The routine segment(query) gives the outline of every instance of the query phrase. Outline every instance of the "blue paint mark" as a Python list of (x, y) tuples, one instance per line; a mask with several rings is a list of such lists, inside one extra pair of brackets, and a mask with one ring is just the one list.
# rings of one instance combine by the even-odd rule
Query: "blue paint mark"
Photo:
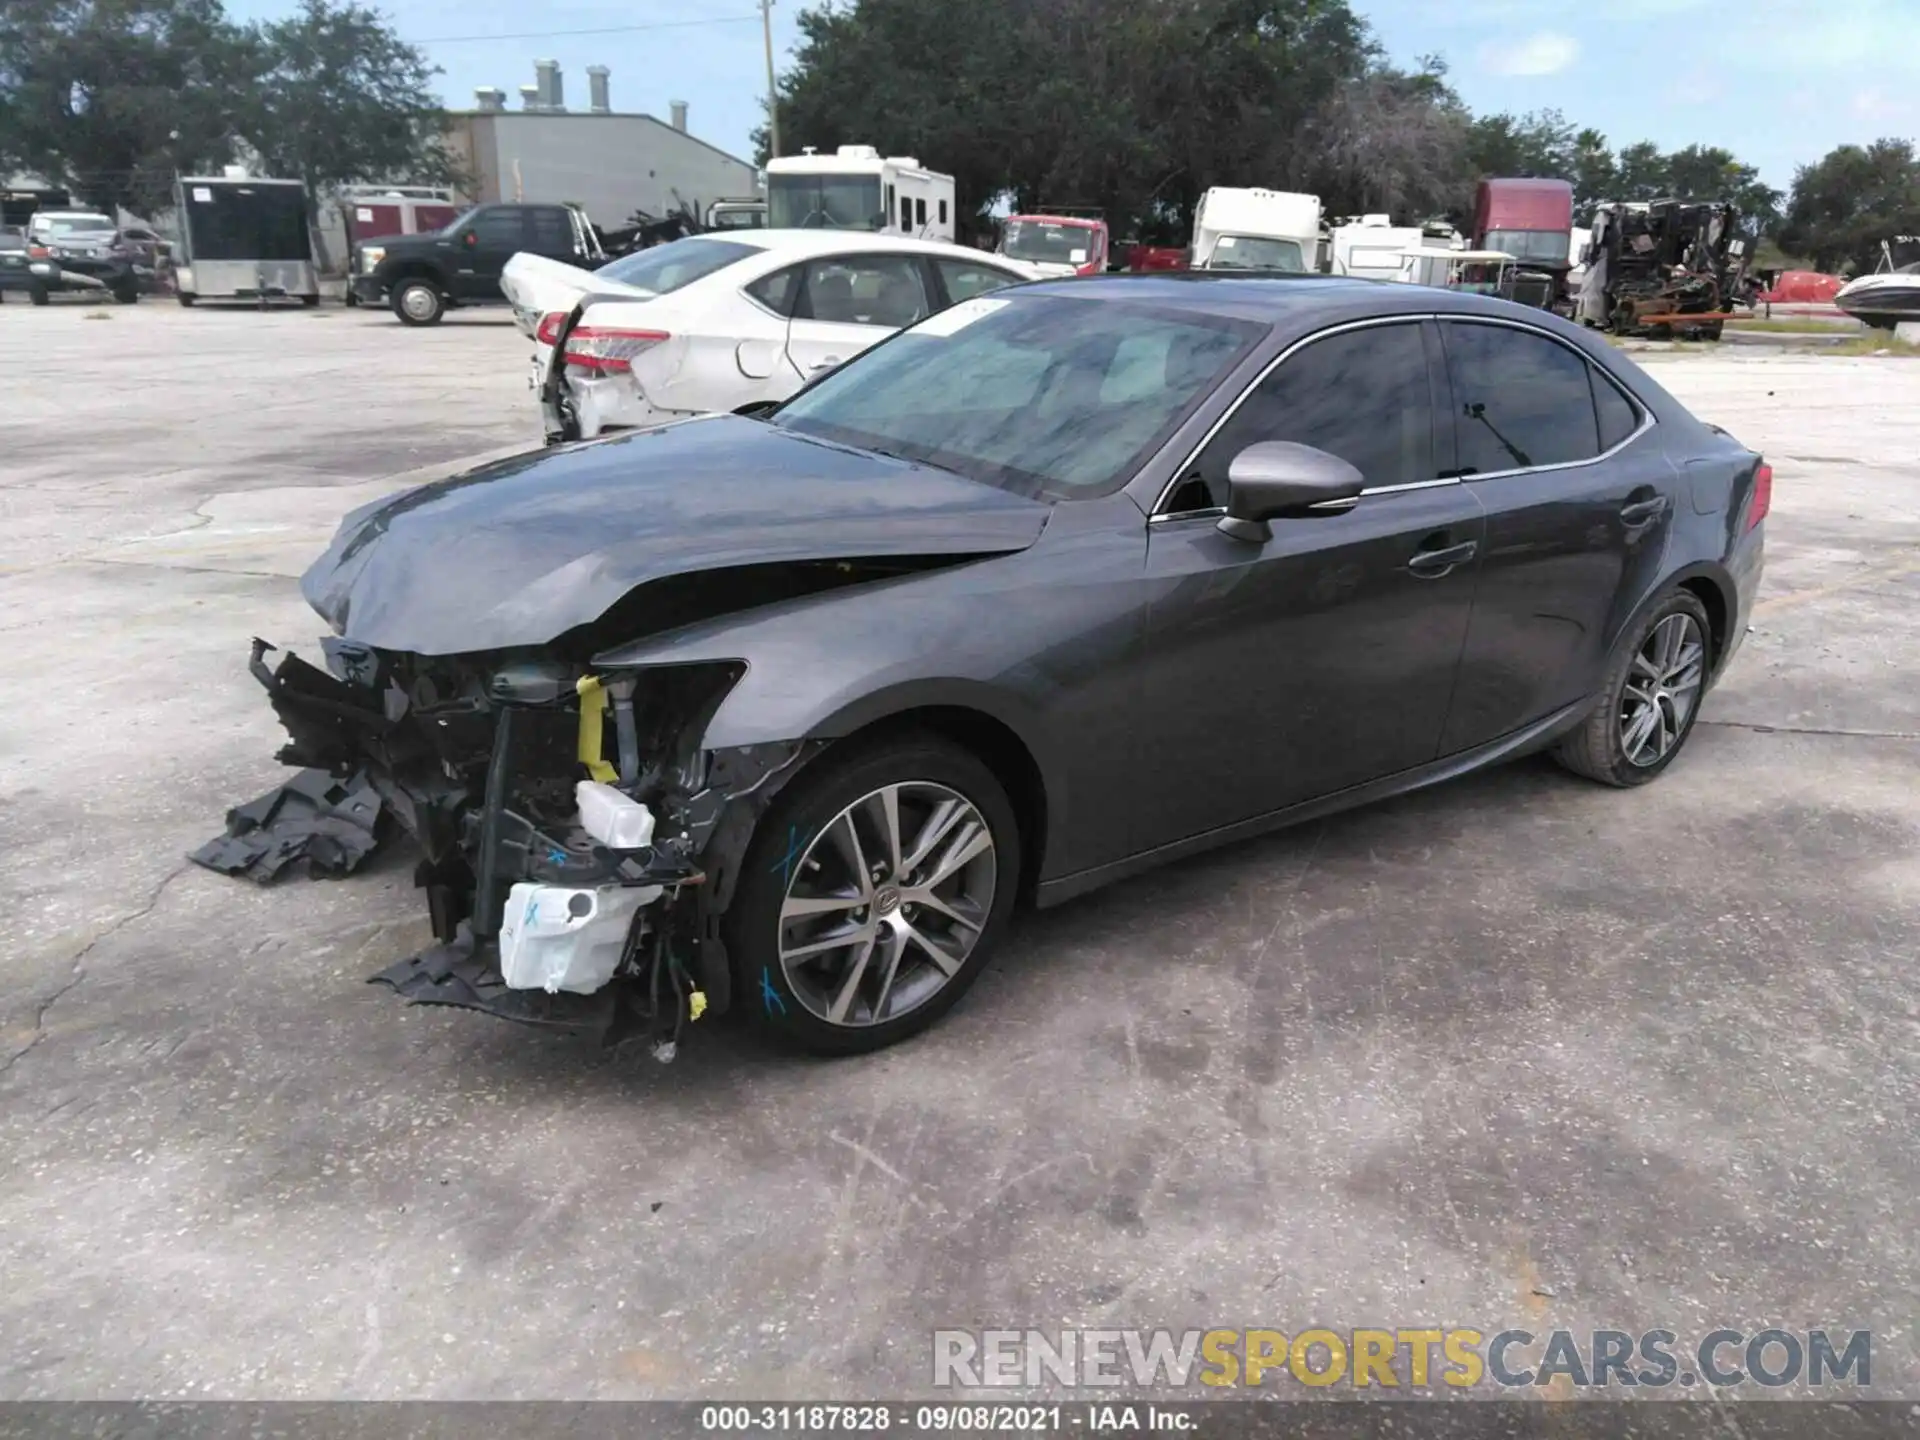
[(782, 877), (783, 885), (791, 883), (793, 865), (802, 857), (807, 841), (795, 826), (790, 826), (785, 854), (771, 869), (779, 871)]
[(537, 892), (529, 896), (522, 922), (523, 929), (531, 926), (537, 918), (538, 896)]
[(777, 1010), (781, 1016), (787, 1015), (787, 1008), (783, 999), (771, 984), (770, 969), (763, 967), (761, 993), (765, 1012), (770, 1016)]
[(555, 865), (564, 865), (568, 859), (567, 853), (559, 849), (552, 849), (547, 856), (548, 863)]

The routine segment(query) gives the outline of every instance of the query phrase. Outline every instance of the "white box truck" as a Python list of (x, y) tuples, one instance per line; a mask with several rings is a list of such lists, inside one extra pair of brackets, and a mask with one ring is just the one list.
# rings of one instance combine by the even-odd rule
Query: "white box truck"
[(955, 190), (952, 176), (925, 169), (915, 157), (882, 157), (874, 146), (842, 145), (831, 156), (813, 152), (775, 158), (767, 163), (767, 226), (776, 229), (816, 228), (870, 231), (952, 242), (955, 235)]
[(1213, 187), (1204, 192), (1195, 213), (1192, 247), (1192, 269), (1273, 270), (1304, 273), (1314, 270), (1320, 236), (1321, 204), (1318, 196), (1256, 188)]

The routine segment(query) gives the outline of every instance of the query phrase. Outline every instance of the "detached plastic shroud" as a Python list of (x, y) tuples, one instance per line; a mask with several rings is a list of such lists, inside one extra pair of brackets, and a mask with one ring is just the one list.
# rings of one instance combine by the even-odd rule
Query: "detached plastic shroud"
[[(668, 1059), (681, 1030), (704, 1006), (682, 957), (693, 945), (693, 934), (680, 935), (674, 901), (680, 888), (701, 884), (706, 875), (689, 857), (656, 845), (621, 852), (596, 842), (576, 825), (560, 836), (510, 807), (518, 732), (530, 712), (552, 708), (568, 694), (543, 672), (520, 678), (503, 671), (489, 689), (494, 717), (484, 796), (477, 810), (467, 803), (465, 789), (448, 781), (445, 766), (411, 753), (402, 726), (409, 704), (395, 685), (382, 692), (367, 684), (349, 684), (289, 653), (270, 671), (263, 656), (275, 647), (256, 638), (249, 666), (293, 740), (278, 755), (284, 763), (344, 770), (366, 765), (373, 784), (432, 856), (428, 835), (445, 830), (458, 855), (421, 861), (414, 879), (426, 892), (437, 944), (370, 977), (413, 1003), (468, 1008), (528, 1026), (598, 1037), (604, 1045), (651, 1033), (657, 1055)], [(498, 937), (507, 891), (518, 880), (565, 887), (662, 887), (667, 895), (636, 912), (615, 981), (591, 995), (510, 988), (500, 973)], [(331, 664), (352, 676), (374, 659), (357, 646), (330, 638), (322, 641)], [(598, 736), (597, 681), (581, 705), (594, 704), (592, 729)]]

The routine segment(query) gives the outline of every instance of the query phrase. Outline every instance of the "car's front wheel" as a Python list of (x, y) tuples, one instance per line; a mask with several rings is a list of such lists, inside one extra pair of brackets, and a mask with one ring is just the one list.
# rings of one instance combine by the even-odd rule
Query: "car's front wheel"
[(747, 853), (743, 880), (726, 917), (726, 940), (733, 967), (734, 1005), (760, 1027), (818, 1053), (849, 1054), (878, 1050), (929, 1026), (957, 1001), (977, 977), (1013, 908), (1020, 870), (1021, 836), (1004, 787), (976, 756), (939, 737), (910, 734), (830, 758), (794, 782), (763, 818)]
[(44, 306), (50, 304), (50, 296), (48, 288), (43, 285), (34, 285), (29, 290), (30, 303), (36, 306)]
[(1620, 788), (1643, 784), (1657, 777), (1676, 757), (1693, 729), (1704, 693), (1711, 660), (1711, 624), (1701, 600), (1683, 589), (1665, 594), (1628, 635), (1608, 668), (1601, 705), (1560, 745), (1555, 758), (1577, 774)]
[(393, 310), (402, 323), (412, 326), (424, 326), (438, 323), (445, 312), (445, 302), (439, 287), (426, 279), (402, 280), (394, 289), (391, 302)]

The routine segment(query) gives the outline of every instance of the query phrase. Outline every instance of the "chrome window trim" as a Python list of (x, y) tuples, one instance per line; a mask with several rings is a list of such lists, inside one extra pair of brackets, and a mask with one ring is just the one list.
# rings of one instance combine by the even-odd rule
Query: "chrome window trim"
[(1249, 398), (1279, 366), (1301, 350), (1322, 339), (1356, 330), (1389, 325), (1458, 322), (1490, 325), (1523, 331), (1558, 344), (1596, 370), (1626, 396), (1642, 417), (1639, 426), (1618, 444), (1588, 459), (1493, 472), (1477, 473), (1469, 477), (1452, 476), (1366, 489), (1362, 497), (1458, 484), (1588, 466), (1613, 457), (1656, 425), (1652, 409), (1589, 356), (1566, 339), (1540, 327), (1510, 318), (1456, 313), (1424, 312), (1367, 318), (1332, 326), (1299, 338), (1268, 362), (1200, 438), (1164, 485), (1151, 510), (1148, 523), (1191, 516), (1225, 514), (1223, 506), (1200, 511), (1167, 512), (1164, 506), (1201, 454)]

